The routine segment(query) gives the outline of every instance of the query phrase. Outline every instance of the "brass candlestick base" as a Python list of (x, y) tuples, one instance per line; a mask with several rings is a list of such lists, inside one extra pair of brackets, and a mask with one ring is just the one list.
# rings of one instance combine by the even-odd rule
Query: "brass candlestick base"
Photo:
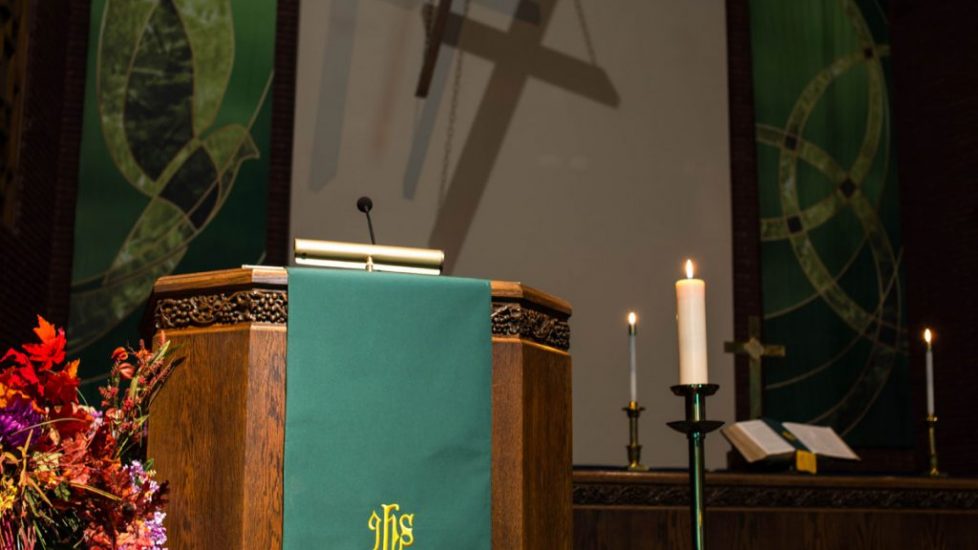
[(926, 420), (928, 428), (929, 452), (929, 468), (928, 475), (932, 477), (941, 477), (946, 474), (941, 473), (938, 468), (938, 458), (936, 444), (936, 426), (938, 419), (935, 415), (927, 415)]
[(646, 408), (640, 407), (636, 401), (630, 401), (628, 405), (622, 409), (627, 413), (629, 421), (629, 444), (626, 446), (628, 459), (627, 471), (646, 471), (649, 469), (641, 464), (641, 450), (642, 446), (639, 444), (638, 425), (639, 416)]
[(706, 420), (705, 400), (707, 396), (715, 394), (719, 386), (715, 384), (672, 385), (671, 389), (675, 395), (685, 397), (685, 421), (668, 422), (670, 427), (687, 435), (689, 450), (690, 511), (691, 521), (691, 549), (700, 550), (705, 549), (705, 530), (704, 526), (705, 510), (704, 489), (705, 467), (704, 442), (706, 434), (722, 426), (723, 422)]

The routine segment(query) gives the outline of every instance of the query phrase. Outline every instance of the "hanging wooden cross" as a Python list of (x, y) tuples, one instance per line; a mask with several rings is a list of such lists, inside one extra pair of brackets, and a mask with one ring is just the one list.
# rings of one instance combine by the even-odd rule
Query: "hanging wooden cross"
[(764, 357), (784, 357), (786, 353), (785, 347), (780, 345), (765, 345), (760, 340), (761, 325), (759, 318), (751, 315), (748, 319), (748, 340), (744, 342), (724, 342), (724, 352), (748, 356), (749, 366), (749, 419), (759, 418), (763, 413), (762, 392), (763, 392), (762, 361)]
[[(452, 0), (440, 0), (434, 14), (425, 14), (426, 40), (425, 54), (416, 90), (416, 97), (421, 98), (427, 97), (442, 41), (445, 33), (446, 25), (451, 8)], [(427, 20), (433, 17), (432, 21)]]

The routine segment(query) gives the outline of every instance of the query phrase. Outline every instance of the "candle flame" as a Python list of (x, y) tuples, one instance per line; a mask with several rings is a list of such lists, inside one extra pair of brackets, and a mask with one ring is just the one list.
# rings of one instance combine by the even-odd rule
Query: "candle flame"
[(685, 264), (685, 270), (687, 278), (688, 279), (692, 279), (694, 274), (693, 263), (691, 259), (687, 259), (686, 263)]
[(629, 325), (633, 327), (636, 325), (637, 321), (637, 316), (635, 312), (629, 312), (628, 315), (627, 320)]
[(928, 327), (924, 332), (924, 339), (925, 341), (928, 345), (932, 343), (932, 333), (931, 331)]

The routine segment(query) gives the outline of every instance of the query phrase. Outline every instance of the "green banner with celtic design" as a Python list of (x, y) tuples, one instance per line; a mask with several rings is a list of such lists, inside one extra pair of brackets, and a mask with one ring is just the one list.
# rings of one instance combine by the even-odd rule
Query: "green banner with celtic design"
[(761, 223), (762, 279), (765, 340), (786, 345), (787, 359), (769, 362), (765, 367), (764, 414), (782, 421), (798, 421), (832, 426), (852, 445), (863, 447), (910, 447), (913, 439), (910, 406), (897, 179), (891, 123), (889, 45), (886, 6), (875, 0), (750, 0), (754, 94)]
[[(104, 365), (113, 345), (135, 339), (142, 311), (156, 278), (175, 272), (192, 272), (260, 262), (264, 254), (266, 197), (276, 19), (276, 0), (92, 0), (76, 217), (69, 329), (69, 351), (93, 358), (82, 361), (83, 369)], [(96, 379), (101, 372), (89, 370), (82, 373), (87, 382)]]

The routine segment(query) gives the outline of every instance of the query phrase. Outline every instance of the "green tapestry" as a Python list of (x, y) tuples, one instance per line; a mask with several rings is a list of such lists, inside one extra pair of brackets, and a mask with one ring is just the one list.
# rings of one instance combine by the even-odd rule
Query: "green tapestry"
[(765, 366), (764, 414), (782, 421), (799, 421), (833, 426), (852, 445), (864, 447), (902, 447), (913, 443), (906, 343), (898, 193), (891, 119), (887, 5), (871, 0), (751, 0), (751, 26), (761, 227), (762, 284), (765, 340), (787, 346), (787, 358)]
[(483, 280), (294, 268), (289, 270), (289, 302), (284, 483), (284, 550), (351, 549), (400, 550), (404, 548), (487, 550), (491, 548), (491, 368), (490, 283)]
[(134, 340), (144, 304), (156, 279), (169, 273), (199, 271), (259, 262), (264, 255), (266, 195), (276, 12), (275, 0), (96, 0), (92, 1), (76, 219), (69, 329), (71, 353), (83, 352), (83, 376), (90, 381), (101, 372), (92, 369), (106, 364), (111, 345)]

